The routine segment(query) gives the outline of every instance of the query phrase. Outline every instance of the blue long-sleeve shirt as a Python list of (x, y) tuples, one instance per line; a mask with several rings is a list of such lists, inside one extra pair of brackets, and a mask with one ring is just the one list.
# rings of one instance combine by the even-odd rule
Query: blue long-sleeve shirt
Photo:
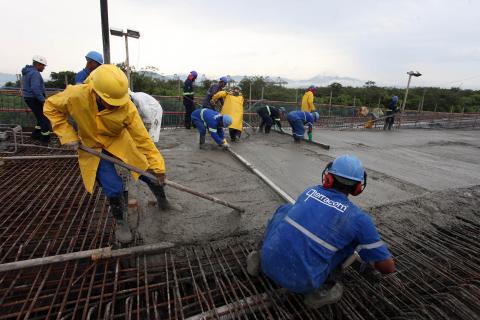
[[(215, 141), (218, 145), (222, 145), (224, 140), (223, 121), (223, 116), (218, 112), (214, 110), (206, 108), (201, 109), (197, 109), (191, 114), (192, 121), (196, 122), (200, 122), (205, 128), (205, 130), (208, 130), (211, 136)], [(203, 114), (201, 113), (203, 109)], [(196, 129), (201, 129), (200, 127)]]
[[(207, 94), (202, 103), (202, 106), (206, 108), (208, 108), (210, 105), (210, 101), (215, 94), (221, 90), (220, 86), (217, 82), (216, 84), (211, 85), (208, 91), (207, 90)], [(220, 104), (223, 105), (223, 99), (219, 99)]]
[(387, 106), (387, 110), (388, 109), (391, 111), (396, 111), (397, 107), (396, 105), (397, 103), (398, 102), (392, 99)]
[(44, 81), (40, 73), (34, 66), (30, 65), (26, 65), (22, 70), (22, 78), (23, 96), (26, 98), (34, 98), (44, 103), (46, 97)]
[(84, 69), (78, 72), (75, 77), (75, 84), (79, 84), (83, 83), (84, 80), (89, 76), (91, 72), (86, 68), (84, 68)]
[(294, 120), (302, 120), (304, 125), (306, 125), (310, 127), (313, 127), (314, 119), (311, 113), (310, 112), (300, 111), (292, 111), (288, 113), (287, 117)]

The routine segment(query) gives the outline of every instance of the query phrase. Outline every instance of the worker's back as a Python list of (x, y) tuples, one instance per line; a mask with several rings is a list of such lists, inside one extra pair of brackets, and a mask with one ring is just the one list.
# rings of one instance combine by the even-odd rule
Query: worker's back
[(242, 95), (237, 95), (237, 96), (230, 94), (226, 94), (224, 100), (223, 106), (220, 114), (227, 114), (231, 116), (233, 120), (232, 125), (229, 127), (235, 129), (242, 131), (243, 127), (243, 115), (244, 111), (243, 107), (244, 99)]
[(313, 92), (309, 91), (306, 91), (302, 98), (301, 110), (304, 111), (308, 112), (312, 112), (315, 110), (314, 103), (314, 96)]
[[(261, 264), (263, 272), (278, 284), (292, 292), (307, 293), (316, 290), (324, 283), (331, 271), (352, 254), (357, 246), (364, 243), (379, 243), (380, 239), (375, 227), (370, 217), (348, 200), (346, 195), (334, 189), (326, 189), (321, 186), (315, 186), (304, 191), (299, 197), (295, 205), (287, 205), (279, 208), (283, 213), (276, 214), (266, 233), (262, 250)], [(382, 259), (390, 256), (386, 247), (379, 250), (378, 245), (375, 252), (376, 256), (382, 255)], [(367, 261), (372, 259), (372, 253), (367, 250), (362, 255)]]

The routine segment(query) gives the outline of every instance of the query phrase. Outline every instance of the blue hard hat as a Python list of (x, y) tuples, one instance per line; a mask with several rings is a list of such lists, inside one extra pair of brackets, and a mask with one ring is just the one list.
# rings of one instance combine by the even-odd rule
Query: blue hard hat
[(103, 64), (103, 56), (99, 52), (93, 51), (89, 51), (85, 57), (85, 58), (93, 60), (100, 64)]
[(231, 116), (229, 115), (223, 115), (223, 123), (224, 127), (229, 127), (232, 123), (233, 120)]
[(392, 99), (393, 101), (397, 102), (399, 98), (397, 97), (399, 96), (393, 96)]
[(312, 113), (312, 117), (313, 117), (315, 122), (318, 121), (318, 120), (320, 116), (318, 112), (312, 112), (311, 115)]
[(191, 71), (190, 74), (195, 78), (197, 78), (198, 75), (196, 71)]
[(328, 170), (328, 172), (340, 177), (355, 181), (362, 182), (364, 178), (365, 171), (363, 166), (361, 162), (357, 157), (349, 155), (343, 155), (336, 158), (333, 162), (331, 166)]
[(224, 76), (220, 78), (219, 81), (224, 81), (222, 82), (228, 83), (229, 81), (228, 77)]
[(307, 90), (316, 89), (316, 87), (314, 85), (310, 85)]

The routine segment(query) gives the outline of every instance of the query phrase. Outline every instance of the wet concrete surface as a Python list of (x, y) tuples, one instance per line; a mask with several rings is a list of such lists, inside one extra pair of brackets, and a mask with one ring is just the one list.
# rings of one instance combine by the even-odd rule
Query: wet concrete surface
[(262, 232), (266, 222), (282, 200), (256, 176), (249, 172), (228, 153), (215, 145), (212, 139), (207, 137), (207, 150), (200, 150), (198, 146), (198, 136), (196, 130), (166, 130), (162, 132), (160, 141), (157, 145), (166, 161), (166, 174), (167, 178), (197, 191), (211, 195), (246, 209), (245, 213), (240, 214), (232, 209), (166, 186), (166, 192), (169, 200), (179, 205), (181, 210), (171, 210), (165, 211), (159, 210), (154, 197), (146, 185), (140, 181), (135, 183), (131, 179), (128, 185), (129, 191), (129, 198), (134, 198), (138, 200), (139, 216), (129, 216), (130, 226), (140, 237), (144, 243), (155, 243), (161, 241), (168, 241), (178, 243), (189, 243), (215, 241), (228, 237), (258, 235)]
[(291, 137), (274, 133), (267, 136), (263, 134), (256, 134), (244, 142), (233, 146), (234, 150), (256, 165), (262, 171), (295, 199), (307, 186), (321, 184), (321, 173), (326, 164), (337, 156), (348, 153), (358, 156), (365, 165), (368, 175), (368, 186), (364, 193), (358, 197), (352, 197), (353, 201), (365, 208), (416, 197), (426, 192), (473, 186), (480, 184), (480, 131), (456, 130), (420, 130), (416, 129), (387, 132), (379, 131), (341, 131), (320, 129), (314, 131), (314, 140), (331, 146), (330, 151), (308, 143), (294, 144)]
[[(329, 151), (308, 143), (294, 144), (291, 137), (274, 133), (268, 134), (252, 134), (241, 142), (231, 144), (232, 149), (245, 158), (291, 196), (295, 198), (307, 187), (321, 183), (321, 174), (324, 167), (338, 155), (347, 153), (357, 155), (365, 165), (368, 175), (368, 186), (364, 193), (350, 199), (372, 214), (377, 223), (400, 228), (414, 225), (425, 229), (433, 220), (448, 223), (447, 215), (456, 210), (467, 212), (474, 221), (479, 219), (474, 213), (479, 204), (476, 198), (479, 194), (480, 176), (480, 131), (405, 130), (392, 132), (382, 132), (315, 130), (314, 139), (332, 146)], [(139, 215), (129, 217), (130, 226), (145, 244), (163, 241), (195, 243), (224, 241), (230, 237), (241, 237), (247, 240), (259, 239), (270, 216), (283, 201), (264, 183), (229, 154), (216, 146), (211, 138), (207, 137), (207, 150), (198, 150), (198, 133), (194, 130), (175, 129), (163, 131), (158, 146), (166, 161), (168, 179), (246, 208), (246, 213), (240, 215), (231, 209), (167, 187), (167, 197), (182, 207), (180, 211), (160, 211), (155, 204), (154, 197), (143, 182), (129, 184), (130, 197), (139, 200)]]

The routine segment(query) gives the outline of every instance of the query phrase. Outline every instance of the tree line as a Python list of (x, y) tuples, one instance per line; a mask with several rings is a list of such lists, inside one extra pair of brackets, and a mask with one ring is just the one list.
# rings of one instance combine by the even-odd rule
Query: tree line
[[(480, 112), (480, 90), (462, 89), (458, 87), (453, 87), (449, 89), (434, 87), (414, 87), (409, 90), (406, 107), (409, 110), (417, 110), (445, 112)], [(368, 81), (361, 87), (344, 86), (336, 81), (327, 86), (316, 88), (315, 103), (330, 105), (365, 106), (370, 108), (385, 107), (393, 95), (397, 95), (401, 104), (405, 93), (405, 88), (383, 87), (377, 86), (374, 81)], [(265, 77), (259, 76), (252, 77), (245, 77), (235, 85), (240, 86), (246, 99), (260, 100), (261, 99), (300, 103), (306, 88), (288, 88)], [(131, 76), (134, 91), (139, 91), (154, 95), (169, 96), (182, 96), (184, 79), (172, 79), (156, 77), (154, 72), (139, 71), (133, 70)], [(64, 89), (67, 83), (74, 84), (75, 72), (71, 71), (51, 72), (51, 79), (45, 82), (45, 87)], [(195, 88), (195, 96), (200, 97), (205, 95), (208, 89), (216, 80), (206, 79), (198, 79)], [(7, 82), (4, 86), (19, 87), (21, 83), (17, 82)], [(120, 69), (126, 70), (124, 64), (119, 64)]]

